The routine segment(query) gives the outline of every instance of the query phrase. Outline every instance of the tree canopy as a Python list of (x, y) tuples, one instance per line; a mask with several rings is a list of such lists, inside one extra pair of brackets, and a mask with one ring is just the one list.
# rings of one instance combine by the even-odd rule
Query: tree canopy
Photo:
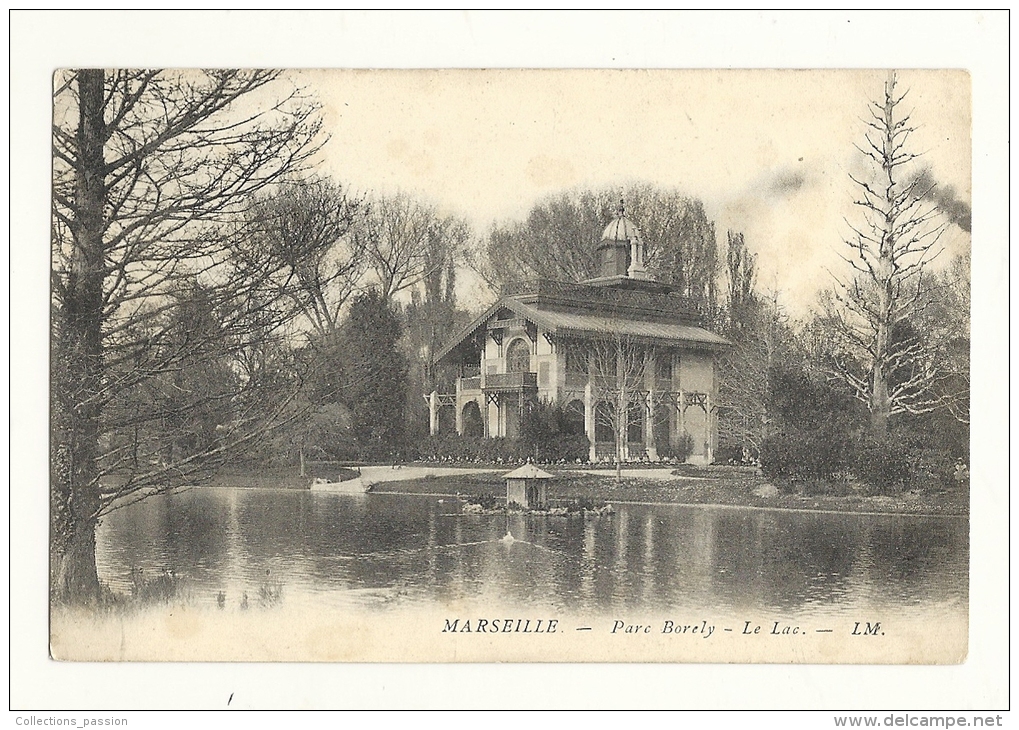
[[(320, 124), (314, 106), (296, 91), (282, 88), (277, 73), (266, 71), (169, 71), (88, 69), (59, 72), (55, 78), (53, 130), (52, 335), (51, 541), (54, 589), (60, 594), (93, 598), (99, 589), (94, 556), (94, 527), (105, 512), (129, 501), (182, 483), (232, 449), (242, 447), (281, 416), (287, 397), (278, 392), (270, 400), (254, 387), (262, 381), (243, 377), (236, 363), (280, 323), (262, 285), (275, 273), (269, 260), (255, 268), (235, 266), (224, 232), (239, 224), (257, 194), (302, 166), (316, 150)], [(167, 444), (167, 423), (200, 415), (221, 422), (204, 424), (193, 439)], [(157, 423), (162, 437), (145, 442), (138, 437)], [(199, 387), (195, 377), (203, 371), (213, 383)]]
[(719, 268), (714, 224), (708, 217), (701, 202), (675, 191), (644, 184), (622, 188), (582, 189), (559, 193), (537, 202), (523, 221), (509, 222), (494, 226), (485, 245), (487, 255), (477, 267), (480, 274), (492, 285), (528, 278), (540, 277), (569, 281), (580, 281), (598, 276), (596, 249), (605, 227), (618, 212), (621, 199), (627, 213), (638, 225), (646, 245), (646, 265), (650, 274), (658, 280), (676, 285), (680, 292), (712, 311), (715, 306)]

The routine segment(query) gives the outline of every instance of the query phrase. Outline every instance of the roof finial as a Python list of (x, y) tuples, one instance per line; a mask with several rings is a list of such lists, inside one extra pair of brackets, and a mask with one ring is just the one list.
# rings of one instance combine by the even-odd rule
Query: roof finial
[(621, 196), (619, 203), (618, 215), (621, 217), (625, 216), (625, 205), (624, 200)]

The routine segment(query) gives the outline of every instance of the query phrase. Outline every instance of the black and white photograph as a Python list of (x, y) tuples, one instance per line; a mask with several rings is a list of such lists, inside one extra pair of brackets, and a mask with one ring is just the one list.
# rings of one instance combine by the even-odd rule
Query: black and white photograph
[(56, 666), (132, 663), (474, 664), (478, 663), (880, 665), (966, 665), (972, 651), (973, 491), (988, 479), (971, 430), (973, 331), (974, 260), (1001, 252), (974, 235), (974, 75), (964, 67), (871, 63), (852, 68), (619, 67), (377, 67), (188, 63), (55, 65), (52, 69), (48, 283), (48, 405), (46, 549), (47, 653)]
[[(54, 74), (51, 501), (52, 652), (57, 659), (479, 660), (566, 657), (602, 659), (959, 662), (966, 657), (968, 575), (970, 210), (968, 75), (951, 71), (336, 71), (71, 69)], [(228, 641), (258, 631), (258, 643)]]

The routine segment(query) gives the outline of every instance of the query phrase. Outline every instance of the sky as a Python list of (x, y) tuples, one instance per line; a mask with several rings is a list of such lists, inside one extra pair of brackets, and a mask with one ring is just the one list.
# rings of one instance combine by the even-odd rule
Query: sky
[[(651, 182), (702, 200), (723, 244), (727, 229), (742, 231), (751, 250), (759, 254), (759, 287), (776, 291), (790, 315), (804, 317), (839, 265), (838, 248), (853, 216), (851, 172), (861, 173), (862, 156), (854, 145), (863, 144), (868, 101), (880, 97), (887, 72), (843, 70), (461, 70), (291, 71), (290, 78), (319, 100), (329, 141), (322, 152), (319, 170), (362, 192), (392, 193), (400, 189), (470, 221), (481, 236), (497, 221), (523, 218), (538, 199), (564, 189)], [(917, 127), (912, 144), (939, 183), (965, 210), (970, 205), (970, 77), (965, 71), (900, 71), (900, 88), (909, 92), (903, 104)], [(952, 225), (942, 239), (950, 254), (969, 246), (969, 236)], [(468, 279), (465, 306), (482, 305)]]

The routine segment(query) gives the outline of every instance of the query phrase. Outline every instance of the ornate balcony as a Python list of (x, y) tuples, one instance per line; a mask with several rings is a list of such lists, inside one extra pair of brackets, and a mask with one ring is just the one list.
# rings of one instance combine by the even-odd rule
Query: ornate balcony
[(500, 374), (488, 374), (484, 375), (483, 391), (488, 392), (515, 392), (525, 390), (537, 390), (537, 372), (514, 372)]

